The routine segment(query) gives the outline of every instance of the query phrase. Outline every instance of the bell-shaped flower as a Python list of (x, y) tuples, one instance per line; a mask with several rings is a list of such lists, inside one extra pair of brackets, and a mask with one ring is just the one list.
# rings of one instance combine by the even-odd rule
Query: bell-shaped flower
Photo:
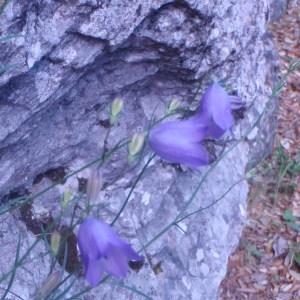
[(209, 157), (207, 152), (203, 145), (200, 142), (206, 137), (207, 127), (197, 116), (186, 120), (179, 120), (164, 122), (152, 128), (149, 133), (149, 145), (154, 152), (162, 158), (173, 163), (181, 163), (194, 168), (200, 166), (209, 164)]
[(95, 287), (100, 281), (104, 272), (118, 278), (124, 277), (128, 271), (128, 261), (143, 261), (143, 257), (139, 256), (132, 248), (129, 244), (125, 242), (114, 232), (112, 228), (105, 223), (92, 217), (89, 217), (84, 220), (79, 229), (77, 237), (80, 253), (84, 266), (84, 277), (92, 287)]
[(179, 120), (166, 122), (153, 127), (149, 133), (149, 145), (154, 152), (165, 160), (175, 163), (181, 163), (191, 167), (196, 167), (209, 164), (209, 156), (205, 148), (200, 142), (204, 139), (210, 138), (219, 139), (234, 123), (234, 119), (232, 115), (232, 110), (242, 108), (245, 104), (236, 96), (229, 96), (223, 88), (218, 83), (214, 83), (204, 93), (198, 113), (193, 117), (187, 120)]
[(234, 119), (232, 115), (232, 109), (239, 109), (243, 107), (243, 103), (239, 97), (233, 96), (229, 96), (225, 90), (217, 82), (208, 87), (204, 94), (201, 102), (200, 109), (198, 114), (198, 118), (201, 118), (208, 126), (207, 136), (218, 140), (226, 131), (232, 127), (234, 123)]

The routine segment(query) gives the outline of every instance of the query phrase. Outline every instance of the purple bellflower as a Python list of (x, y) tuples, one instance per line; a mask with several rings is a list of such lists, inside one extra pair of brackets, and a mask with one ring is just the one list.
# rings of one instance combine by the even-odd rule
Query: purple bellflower
[(196, 116), (186, 120), (180, 121), (178, 120), (162, 123), (152, 128), (149, 133), (149, 145), (156, 154), (168, 161), (175, 163), (181, 163), (194, 168), (209, 164), (209, 157), (207, 152), (203, 145), (200, 142), (206, 137), (207, 126)]
[(118, 235), (114, 232), (112, 228), (105, 223), (92, 217), (89, 217), (84, 220), (79, 229), (77, 237), (80, 253), (84, 266), (84, 277), (89, 283), (91, 287), (95, 287), (100, 281), (104, 272), (118, 278), (124, 277), (128, 271), (128, 261), (132, 260), (135, 261), (143, 261), (144, 259), (135, 252), (129, 244), (120, 239)]
[(209, 156), (205, 148), (200, 142), (204, 139), (208, 138), (219, 139), (226, 131), (232, 127), (234, 123), (234, 119), (232, 115), (232, 109), (241, 109), (244, 105), (241, 99), (235, 96), (229, 96), (223, 88), (217, 83), (213, 83), (204, 93), (198, 113), (193, 117), (187, 120), (179, 120), (166, 122), (153, 127), (149, 133), (149, 145), (154, 152), (165, 160), (175, 163), (181, 163), (194, 168), (200, 166), (209, 164)]
[(217, 83), (215, 83), (208, 87), (203, 96), (199, 112), (199, 117), (202, 118), (208, 127), (207, 136), (215, 139), (219, 139), (226, 131), (232, 127), (234, 123), (234, 119), (231, 112), (232, 108), (231, 103), (231, 98), (238, 108), (238, 98), (236, 97), (229, 96), (225, 90)]

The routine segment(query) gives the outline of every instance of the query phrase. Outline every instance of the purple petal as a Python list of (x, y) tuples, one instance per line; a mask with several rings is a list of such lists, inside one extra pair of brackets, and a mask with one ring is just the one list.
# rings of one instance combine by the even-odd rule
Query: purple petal
[(125, 252), (122, 251), (122, 249), (112, 246), (111, 246), (108, 253), (107, 257), (101, 259), (101, 265), (104, 270), (111, 275), (118, 278), (123, 277), (127, 274), (128, 270), (128, 260), (129, 260)]
[(81, 225), (78, 232), (77, 236), (78, 244), (80, 251), (81, 255), (84, 260), (97, 259), (102, 256), (107, 247), (106, 243), (104, 242), (100, 248), (96, 246), (96, 237), (98, 234), (98, 229), (99, 231), (98, 225), (95, 219), (91, 218), (88, 218), (84, 220), (84, 221)]
[[(160, 127), (160, 125), (156, 126), (159, 128), (154, 128), (150, 131), (149, 138), (149, 144), (153, 151), (158, 155), (164, 159), (171, 162), (176, 163), (181, 163), (191, 167), (198, 167), (209, 163), (209, 159), (208, 154), (204, 147), (200, 143), (200, 141), (196, 142), (195, 136), (191, 132), (193, 133), (193, 130), (189, 131), (184, 129), (179, 129), (178, 132), (172, 128), (173, 125), (171, 121), (166, 128), (166, 126)], [(177, 127), (177, 123), (175, 127)]]
[(88, 253), (89, 259), (96, 259), (103, 255), (107, 251), (109, 243), (112, 243), (118, 246), (123, 245), (123, 242), (113, 230), (112, 228), (105, 223), (91, 217), (87, 217), (81, 225), (78, 232), (78, 243), (81, 253)]
[(231, 113), (231, 109), (230, 98), (226, 92), (218, 83), (214, 83), (206, 90), (203, 96), (200, 111), (206, 115), (211, 116), (216, 125), (218, 125), (221, 129), (228, 130), (233, 124), (233, 118)]
[(189, 120), (178, 121), (179, 120), (162, 123), (158, 125), (151, 129), (150, 133), (157, 136), (161, 136), (162, 139), (173, 139), (176, 135), (176, 137), (183, 138), (188, 137), (189, 142), (199, 142), (205, 138), (206, 134), (207, 125), (199, 118), (194, 117)]
[(95, 230), (94, 234), (95, 240), (96, 246), (97, 244), (98, 249), (105, 249), (103, 253), (107, 253), (109, 244), (112, 244), (121, 248), (124, 243), (110, 226), (103, 222), (96, 219), (93, 219), (95, 223), (94, 226)]
[(231, 105), (231, 109), (233, 110), (237, 110), (242, 108), (245, 107), (245, 102), (240, 98), (238, 96), (230, 95), (229, 97)]
[(144, 261), (144, 257), (137, 254), (133, 249), (130, 244), (124, 242), (122, 247), (121, 248), (123, 253), (125, 253), (128, 261)]
[(113, 276), (120, 277), (125, 276), (128, 270), (128, 260), (143, 260), (143, 258), (136, 253), (129, 244), (121, 240), (118, 235), (114, 232), (112, 228), (105, 223), (89, 216), (80, 226), (77, 237), (81, 256), (84, 266), (84, 276), (91, 286), (93, 287), (97, 285), (101, 279), (103, 272), (106, 272)]
[(204, 93), (199, 111), (196, 116), (184, 121), (171, 121), (160, 124), (151, 129), (149, 135), (149, 145), (156, 154), (168, 161), (175, 163), (182, 163), (191, 167), (196, 167), (209, 164), (209, 157), (207, 151), (199, 142), (208, 137), (219, 139), (229, 129), (233, 126), (234, 120), (231, 111), (231, 104), (234, 108), (242, 106), (241, 101), (238, 97), (228, 96), (225, 90), (217, 83), (213, 83)]
[(103, 274), (103, 269), (101, 264), (101, 260), (87, 260), (84, 264), (84, 277), (89, 283), (91, 287), (93, 287), (97, 286), (101, 279)]
[(222, 136), (222, 135), (227, 131), (221, 128), (213, 122), (212, 121), (209, 127), (208, 133), (208, 137), (209, 136), (214, 139), (216, 139), (216, 140), (221, 138)]

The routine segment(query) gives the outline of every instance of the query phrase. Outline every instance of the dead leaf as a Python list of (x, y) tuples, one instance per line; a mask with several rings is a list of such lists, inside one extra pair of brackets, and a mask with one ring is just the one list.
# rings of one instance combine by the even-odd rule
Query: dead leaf
[(287, 242), (283, 237), (279, 237), (274, 243), (273, 245), (274, 257), (275, 258), (276, 258), (286, 253), (289, 247)]

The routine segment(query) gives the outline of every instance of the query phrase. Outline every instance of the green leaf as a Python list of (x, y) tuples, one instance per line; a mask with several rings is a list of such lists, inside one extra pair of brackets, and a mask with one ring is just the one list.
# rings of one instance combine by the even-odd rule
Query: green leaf
[(296, 217), (293, 215), (292, 211), (288, 210), (285, 210), (282, 215), (282, 217), (285, 221), (290, 222), (294, 222), (296, 221)]
[(300, 253), (297, 253), (296, 255), (295, 253), (294, 260), (299, 267), (300, 267)]
[(300, 226), (294, 222), (292, 221), (286, 221), (286, 224), (291, 228), (296, 231), (300, 231)]

